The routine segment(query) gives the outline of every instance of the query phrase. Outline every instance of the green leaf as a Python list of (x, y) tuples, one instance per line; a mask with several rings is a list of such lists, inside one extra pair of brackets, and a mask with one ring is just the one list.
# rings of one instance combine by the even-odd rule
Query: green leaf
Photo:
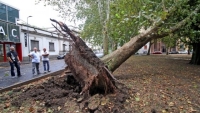
[(136, 102), (137, 101), (140, 101), (140, 98), (139, 97), (135, 97)]

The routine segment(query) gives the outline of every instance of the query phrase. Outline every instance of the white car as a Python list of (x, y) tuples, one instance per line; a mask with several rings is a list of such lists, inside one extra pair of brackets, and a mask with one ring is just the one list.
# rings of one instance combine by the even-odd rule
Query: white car
[(103, 52), (99, 52), (101, 53), (95, 53), (97, 57), (101, 58), (102, 57), (104, 56)]
[(183, 51), (178, 51), (180, 55), (181, 54), (187, 54), (189, 52), (186, 50), (181, 50)]

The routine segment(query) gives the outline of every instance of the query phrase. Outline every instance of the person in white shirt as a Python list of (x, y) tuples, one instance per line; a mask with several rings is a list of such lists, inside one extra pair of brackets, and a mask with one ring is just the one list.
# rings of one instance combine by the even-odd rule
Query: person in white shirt
[(29, 54), (28, 56), (32, 58), (32, 72), (34, 76), (35, 72), (35, 67), (38, 75), (39, 73), (40, 75), (39, 66), (40, 62), (40, 58), (41, 56), (39, 52), (38, 52), (36, 47), (33, 48), (34, 51)]
[[(44, 69), (44, 73), (48, 72), (46, 71), (50, 72), (49, 59), (49, 52), (45, 49), (47, 48), (43, 48), (42, 54), (42, 58)], [(46, 67), (47, 64), (47, 69)]]

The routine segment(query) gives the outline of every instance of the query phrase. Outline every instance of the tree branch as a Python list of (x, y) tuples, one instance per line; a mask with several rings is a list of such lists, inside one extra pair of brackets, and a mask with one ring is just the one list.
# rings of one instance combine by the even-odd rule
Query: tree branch
[(149, 21), (153, 23), (157, 21), (155, 20), (149, 16), (148, 16), (144, 14), (142, 14), (142, 16), (149, 20)]
[(200, 5), (198, 5), (194, 11), (183, 20), (178, 23), (174, 26), (167, 31), (169, 32), (163, 32), (159, 34), (155, 34), (151, 35), (151, 37), (160, 38), (167, 36), (171, 33), (173, 33), (177, 31), (179, 29), (189, 21), (190, 21), (193, 16), (197, 14), (197, 13), (200, 9)]

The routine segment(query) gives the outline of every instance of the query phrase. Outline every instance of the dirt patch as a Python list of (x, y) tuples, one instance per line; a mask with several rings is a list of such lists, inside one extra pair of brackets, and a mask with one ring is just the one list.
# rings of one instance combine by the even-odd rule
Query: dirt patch
[(129, 98), (126, 86), (120, 83), (116, 83), (124, 90), (118, 90), (115, 94), (111, 94), (106, 96), (97, 94), (92, 96), (86, 94), (84, 95), (80, 95), (81, 89), (76, 81), (74, 81), (73, 77), (69, 75), (59, 75), (55, 77), (51, 77), (45, 80), (39, 82), (35, 84), (29, 84), (28, 86), (17, 88), (11, 91), (7, 92), (7, 94), (2, 95), (0, 99), (2, 103), (6, 103), (0, 106), (2, 110), (15, 111), (16, 111), (18, 107), (19, 111), (24, 112), (42, 112), (40, 113), (49, 112), (56, 112), (54, 113), (67, 112), (71, 113), (78, 112), (88, 112), (92, 113), (101, 112), (120, 112), (125, 110), (124, 107), (127, 98), (128, 99)]
[(79, 112), (86, 113), (145, 113), (191, 113), (200, 113), (200, 66), (190, 65), (188, 64), (188, 60), (183, 60), (188, 58), (182, 57), (177, 59), (173, 56), (153, 55), (155, 56), (134, 56), (130, 58), (114, 72), (115, 77), (120, 81), (116, 84), (119, 89), (115, 94), (110, 94), (106, 95), (96, 94), (92, 96), (84, 95), (80, 95), (81, 90), (77, 83), (69, 76), (65, 75), (58, 75), (54, 77), (50, 77), (44, 80), (39, 81), (34, 83), (5, 92), (0, 95), (0, 111), (7, 113), (8, 112), (19, 112), (26, 113), (24, 112), (39, 113), (75, 113)]

